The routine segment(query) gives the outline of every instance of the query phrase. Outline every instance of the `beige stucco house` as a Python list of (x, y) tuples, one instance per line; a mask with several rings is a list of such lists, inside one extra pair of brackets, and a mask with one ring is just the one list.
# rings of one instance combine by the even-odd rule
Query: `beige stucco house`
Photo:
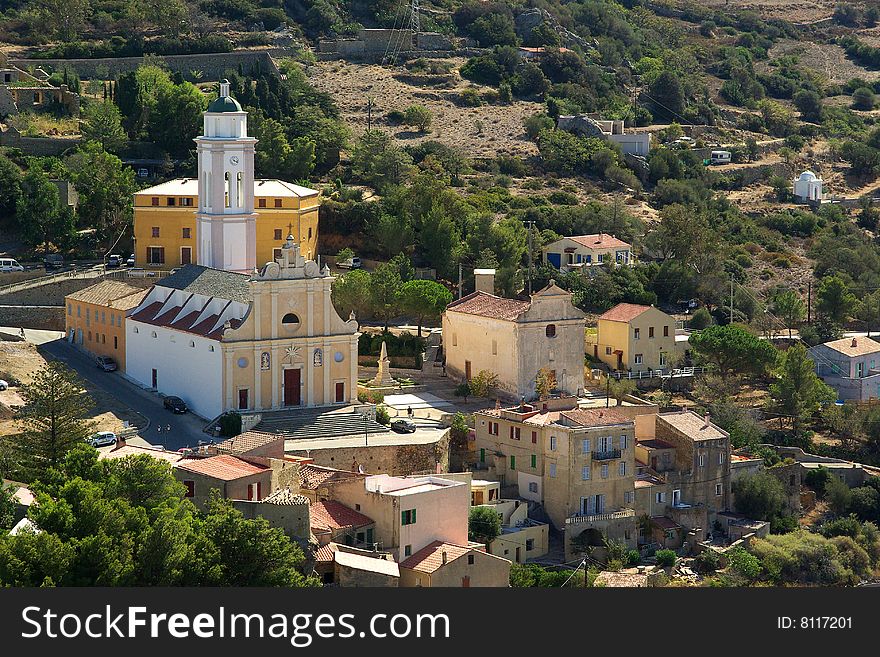
[(609, 234), (601, 233), (562, 238), (547, 245), (542, 248), (543, 258), (546, 263), (564, 272), (585, 267), (599, 266), (608, 263), (615, 263), (621, 265), (628, 265), (634, 262), (631, 245)]
[(511, 564), (509, 560), (485, 552), (483, 545), (466, 543), (461, 545), (434, 541), (400, 563), (400, 587), (505, 587), (509, 585), (509, 575)]
[(574, 395), (578, 394), (584, 387), (583, 346), (585, 314), (572, 304), (571, 293), (560, 288), (552, 281), (547, 287), (532, 295), (529, 301), (502, 298), (482, 291), (475, 292), (449, 304), (443, 316), (443, 345), (447, 373), (454, 379), (469, 380), (483, 369), (498, 375), (498, 394), (511, 399), (535, 399), (535, 379), (540, 369), (546, 368), (554, 373), (558, 390)]
[(637, 540), (634, 488), (635, 474), (635, 427), (633, 418), (614, 408), (592, 409), (578, 408), (573, 398), (549, 400), (539, 406), (526, 404), (477, 412), (475, 416), (476, 442), (480, 463), (506, 487), (514, 487), (520, 498), (540, 503), (555, 527), (566, 532), (567, 540), (587, 533), (589, 543), (600, 547), (605, 536), (623, 541), (634, 548)]
[(458, 545), (467, 545), (470, 491), (468, 482), (445, 479), (440, 475), (403, 478), (382, 474), (339, 481), (331, 489), (333, 499), (370, 518), (375, 524), (374, 540), (380, 550), (391, 552), (398, 561), (403, 561), (434, 541), (446, 542)]
[(637, 372), (668, 368), (676, 355), (675, 319), (653, 306), (621, 303), (599, 316), (595, 332), (586, 331), (586, 350), (614, 370)]

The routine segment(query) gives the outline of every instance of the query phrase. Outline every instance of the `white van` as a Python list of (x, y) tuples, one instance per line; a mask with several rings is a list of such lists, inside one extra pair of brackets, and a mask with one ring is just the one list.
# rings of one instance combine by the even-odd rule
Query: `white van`
[(714, 165), (718, 165), (727, 164), (731, 163), (731, 151), (716, 150), (712, 150), (710, 154), (710, 164)]
[(8, 258), (0, 258), (0, 272), (4, 273), (15, 272), (20, 272), (24, 271), (24, 267), (15, 260)]

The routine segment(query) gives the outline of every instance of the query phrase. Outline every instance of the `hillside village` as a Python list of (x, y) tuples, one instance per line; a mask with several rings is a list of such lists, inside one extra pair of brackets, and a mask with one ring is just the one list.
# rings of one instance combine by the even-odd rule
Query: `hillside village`
[[(880, 166), (878, 11), (872, 4), (818, 2), (794, 20), (791, 7), (771, 0), (721, 6), (600, 0), (514, 5), (505, 2), (377, 3), (166, 2), (145, 9), (101, 0), (71, 0), (55, 15), (51, 3), (19, 0), (0, 6), (0, 487), (0, 585), (108, 586), (561, 587), (860, 586), (878, 581), (880, 557), (880, 314), (877, 189)], [(91, 540), (100, 541), (107, 558), (92, 559)]]

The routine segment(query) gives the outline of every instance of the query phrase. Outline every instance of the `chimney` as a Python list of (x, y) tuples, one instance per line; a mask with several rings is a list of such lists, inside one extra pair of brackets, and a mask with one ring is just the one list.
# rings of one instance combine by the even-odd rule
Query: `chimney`
[(481, 269), (479, 268), (474, 270), (475, 284), (476, 291), (478, 291), (494, 295), (496, 291), (494, 287), (496, 270), (494, 268), (490, 269)]
[(446, 565), (448, 560), (448, 555), (446, 550), (442, 551), (442, 564), (445, 565)]
[(114, 450), (122, 448), (126, 446), (126, 442), (125, 438), (121, 436), (117, 436), (115, 445)]
[(858, 345), (856, 336), (852, 338), (851, 346), (852, 348), (856, 348)]
[(707, 412), (704, 416), (704, 424), (703, 429), (708, 428), (710, 423), (710, 416)]

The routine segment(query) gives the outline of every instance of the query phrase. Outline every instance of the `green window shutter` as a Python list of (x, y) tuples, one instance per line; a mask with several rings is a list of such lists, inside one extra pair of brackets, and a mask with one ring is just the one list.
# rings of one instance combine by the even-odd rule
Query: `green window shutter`
[(416, 509), (412, 509), (414, 510), (411, 510), (411, 524), (415, 524), (416, 522)]
[(480, 460), (481, 462), (485, 462), (485, 448), (481, 448), (480, 451)]
[(512, 455), (510, 457), (510, 469), (513, 470), (515, 469), (515, 457), (516, 456)]
[(531, 455), (531, 468), (535, 469), (537, 466), (537, 458), (535, 454)]
[(406, 519), (407, 513), (406, 511), (402, 511), (401, 514), (401, 524), (403, 525), (407, 524)]

